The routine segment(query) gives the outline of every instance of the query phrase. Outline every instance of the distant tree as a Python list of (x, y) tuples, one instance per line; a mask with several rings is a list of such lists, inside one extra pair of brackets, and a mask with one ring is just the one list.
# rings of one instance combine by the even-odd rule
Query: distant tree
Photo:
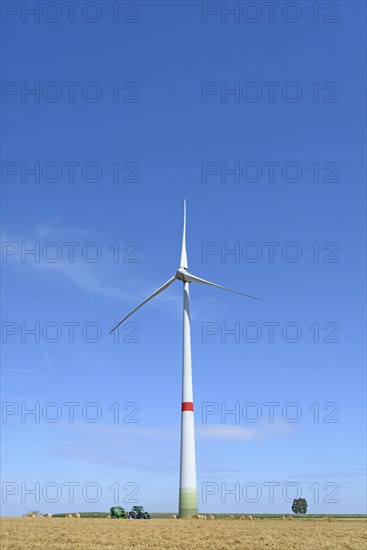
[(293, 499), (292, 510), (295, 514), (306, 514), (307, 512), (307, 503), (306, 499), (303, 498)]

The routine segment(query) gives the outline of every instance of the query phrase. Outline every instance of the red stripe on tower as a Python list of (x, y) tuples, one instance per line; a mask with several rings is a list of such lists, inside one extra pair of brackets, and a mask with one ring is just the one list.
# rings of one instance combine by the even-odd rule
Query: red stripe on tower
[(182, 405), (182, 411), (192, 411), (194, 410), (193, 403), (194, 402), (183, 402)]

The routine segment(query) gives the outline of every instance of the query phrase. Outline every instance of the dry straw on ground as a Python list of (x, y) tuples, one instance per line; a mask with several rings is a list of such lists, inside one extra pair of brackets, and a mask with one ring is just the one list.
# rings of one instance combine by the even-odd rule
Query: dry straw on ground
[(64, 518), (50, 518), (47, 522), (42, 518), (2, 518), (2, 550), (113, 550), (131, 547), (135, 550), (197, 550), (281, 550), (347, 550), (366, 550), (366, 521), (362, 519), (336, 519), (331, 523), (322, 519), (303, 519), (285, 522), (280, 519), (264, 519), (251, 522), (245, 521), (216, 519), (213, 523), (205, 521), (189, 521), (165, 519), (153, 519), (149, 521), (136, 521), (100, 519), (88, 519), (82, 518), (77, 522)]

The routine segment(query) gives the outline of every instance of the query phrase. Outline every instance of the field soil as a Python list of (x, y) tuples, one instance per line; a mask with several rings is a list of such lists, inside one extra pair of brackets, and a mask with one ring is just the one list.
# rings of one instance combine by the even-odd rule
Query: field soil
[(273, 549), (282, 550), (295, 549), (310, 550), (335, 549), (365, 550), (367, 546), (366, 519), (296, 519), (292, 521), (279, 519), (234, 520), (230, 519), (202, 520), (178, 520), (170, 519), (134, 520), (121, 520), (105, 519), (25, 517), (17, 518), (1, 518), (1, 550), (115, 550), (127, 548), (137, 550), (216, 550), (243, 549), (254, 550)]

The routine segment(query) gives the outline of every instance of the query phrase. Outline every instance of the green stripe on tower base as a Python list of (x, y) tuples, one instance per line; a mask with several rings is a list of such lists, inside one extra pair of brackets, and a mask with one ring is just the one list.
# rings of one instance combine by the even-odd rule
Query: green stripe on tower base
[(197, 492), (196, 488), (191, 489), (189, 488), (181, 488), (179, 495), (179, 517), (183, 517), (187, 515), (191, 516), (198, 513), (197, 496)]

